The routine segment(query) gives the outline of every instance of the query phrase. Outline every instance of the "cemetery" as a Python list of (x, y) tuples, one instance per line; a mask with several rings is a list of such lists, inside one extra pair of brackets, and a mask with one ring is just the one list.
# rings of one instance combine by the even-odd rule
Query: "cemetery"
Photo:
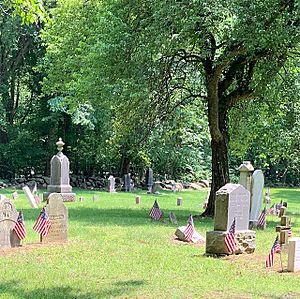
[(55, 1), (33, 0), (0, 0), (0, 264), (0, 299), (36, 299), (153, 298), (300, 298), (300, 70), (299, 66), (300, 26), (299, 4), (296, 0), (282, 1), (258, 0), (249, 1), (193, 0), (109, 1), (61, 0)]

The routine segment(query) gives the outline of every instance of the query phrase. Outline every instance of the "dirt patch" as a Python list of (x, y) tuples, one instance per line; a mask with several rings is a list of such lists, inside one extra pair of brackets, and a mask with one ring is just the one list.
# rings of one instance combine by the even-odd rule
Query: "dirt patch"
[(173, 244), (180, 245), (187, 245), (199, 247), (202, 247), (206, 244), (204, 243), (197, 243), (182, 241), (175, 236), (174, 235), (171, 239), (171, 241)]

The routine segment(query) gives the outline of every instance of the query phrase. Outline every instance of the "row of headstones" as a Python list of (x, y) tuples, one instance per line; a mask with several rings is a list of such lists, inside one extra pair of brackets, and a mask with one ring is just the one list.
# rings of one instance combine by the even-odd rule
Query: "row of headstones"
[[(40, 236), (40, 242), (46, 243), (55, 242), (67, 241), (68, 231), (68, 211), (67, 207), (63, 204), (63, 198), (60, 194), (52, 193), (49, 197), (46, 204), (45, 209), (49, 217), (51, 224), (48, 234), (44, 237)], [(13, 202), (9, 199), (2, 195), (0, 195), (0, 248), (9, 247), (13, 247), (20, 246), (20, 241), (16, 235), (13, 229), (15, 227), (18, 217), (18, 213)]]

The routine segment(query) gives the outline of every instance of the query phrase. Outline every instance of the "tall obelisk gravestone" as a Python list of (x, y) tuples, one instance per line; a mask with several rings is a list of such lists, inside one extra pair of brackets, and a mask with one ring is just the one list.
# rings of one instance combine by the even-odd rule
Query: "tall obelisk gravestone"
[(70, 181), (69, 176), (69, 159), (62, 153), (63, 147), (65, 143), (64, 143), (60, 137), (59, 140), (56, 144), (57, 145), (58, 153), (52, 157), (50, 164), (51, 164), (51, 170), (50, 183), (47, 188), (47, 192), (43, 194), (44, 201), (45, 199), (46, 201), (51, 193), (58, 193), (63, 197), (63, 201), (74, 202), (76, 194), (72, 192), (72, 188), (69, 182)]

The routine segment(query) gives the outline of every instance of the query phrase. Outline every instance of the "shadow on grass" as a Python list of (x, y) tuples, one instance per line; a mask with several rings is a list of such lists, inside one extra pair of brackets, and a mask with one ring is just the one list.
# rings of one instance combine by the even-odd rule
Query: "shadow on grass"
[[(116, 225), (130, 226), (141, 225), (149, 225), (149, 222), (173, 226), (175, 226), (168, 221), (168, 216), (171, 211), (175, 214), (179, 224), (186, 224), (190, 211), (185, 210), (163, 210), (164, 214), (164, 221), (155, 221), (150, 219), (148, 209), (140, 209), (142, 210), (124, 208), (108, 209), (101, 209), (85, 207), (81, 207), (79, 208), (69, 208), (69, 222), (79, 222), (89, 224), (111, 225), (115, 224)], [(25, 221), (28, 220), (35, 221), (39, 214), (40, 210), (38, 209), (32, 209), (22, 209), (25, 217)], [(209, 218), (202, 218), (200, 219), (196, 219), (194, 223), (201, 223), (210, 224), (213, 220)], [(200, 215), (199, 211), (191, 211), (192, 215)]]
[(37, 288), (33, 290), (28, 290), (21, 287), (19, 281), (15, 281), (3, 282), (0, 283), (0, 289), (1, 295), (11, 295), (16, 298), (25, 299), (53, 298), (57, 299), (74, 298), (78, 299), (99, 298), (109, 298), (123, 296), (128, 296), (137, 288), (145, 284), (145, 280), (129, 280), (127, 281), (120, 281), (111, 284), (109, 288), (103, 288), (99, 291), (89, 292), (83, 292), (80, 290), (72, 287), (66, 286), (57, 287), (41, 288)]

